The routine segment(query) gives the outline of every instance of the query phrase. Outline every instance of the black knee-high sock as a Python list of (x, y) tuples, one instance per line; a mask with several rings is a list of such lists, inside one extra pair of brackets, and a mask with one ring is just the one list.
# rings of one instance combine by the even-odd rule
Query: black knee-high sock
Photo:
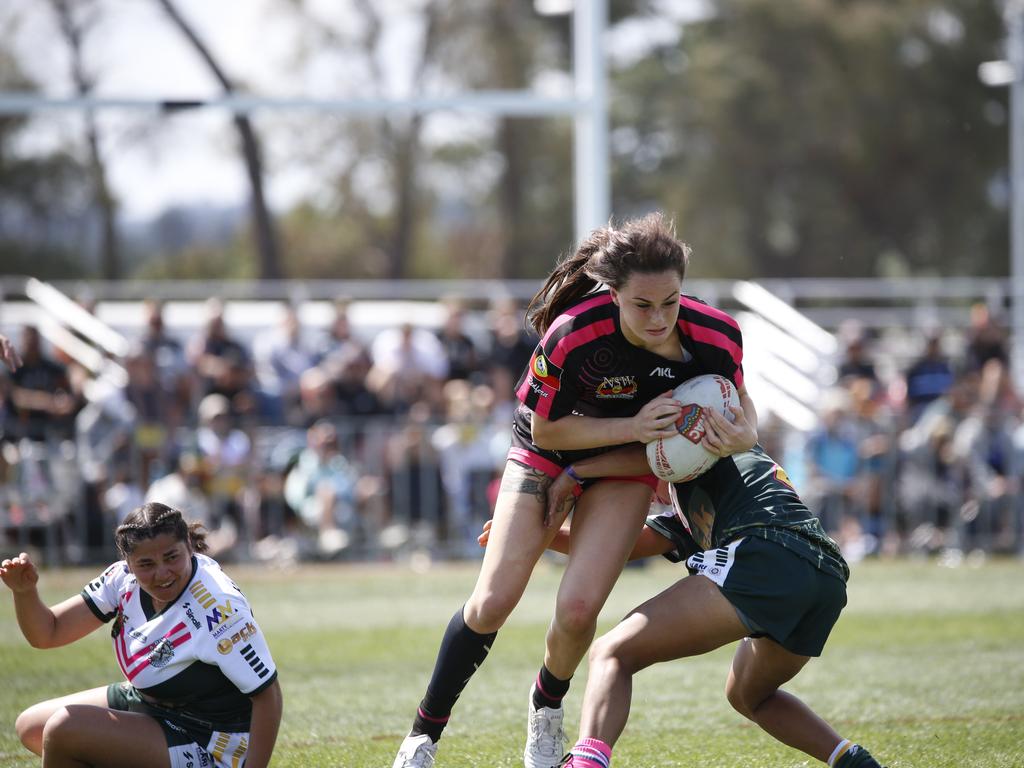
[(554, 676), (543, 664), (537, 678), (533, 693), (533, 703), (536, 708), (549, 708), (556, 709), (562, 707), (562, 700), (569, 690), (571, 678), (566, 680), (562, 680)]
[(442, 639), (434, 670), (425, 695), (420, 704), (412, 729), (412, 735), (428, 734), (433, 742), (438, 741), (456, 701), (469, 680), (486, 657), (497, 633), (481, 634), (474, 631), (465, 624), (461, 606), (453, 616)]

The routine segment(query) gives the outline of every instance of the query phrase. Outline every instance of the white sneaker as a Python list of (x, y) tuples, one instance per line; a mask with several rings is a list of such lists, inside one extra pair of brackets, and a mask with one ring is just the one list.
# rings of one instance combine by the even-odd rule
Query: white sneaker
[(434, 765), (437, 748), (437, 743), (432, 742), (428, 734), (422, 734), (416, 736), (410, 735), (405, 738), (394, 761), (392, 768), (430, 768)]
[(535, 708), (533, 700), (534, 687), (531, 686), (529, 701), (527, 738), (524, 754), (524, 768), (558, 768), (565, 751), (565, 736), (563, 728), (563, 717), (564, 713), (562, 708)]

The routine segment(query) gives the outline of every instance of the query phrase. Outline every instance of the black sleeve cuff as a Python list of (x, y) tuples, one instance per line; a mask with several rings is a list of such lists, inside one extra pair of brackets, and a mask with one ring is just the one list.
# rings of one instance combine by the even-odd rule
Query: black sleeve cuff
[(274, 673), (266, 680), (255, 689), (245, 694), (250, 698), (258, 694), (270, 686), (278, 677), (278, 671), (275, 669)]
[(105, 614), (97, 607), (85, 590), (83, 590), (80, 594), (87, 606), (91, 611), (101, 622), (106, 623), (113, 619), (117, 612), (112, 612)]

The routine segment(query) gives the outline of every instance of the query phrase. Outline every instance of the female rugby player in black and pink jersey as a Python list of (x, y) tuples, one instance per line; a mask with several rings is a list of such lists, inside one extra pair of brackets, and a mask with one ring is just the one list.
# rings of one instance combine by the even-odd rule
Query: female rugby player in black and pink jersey
[[(760, 446), (726, 457), (693, 481), (669, 485), (670, 510), (650, 517), (630, 557), (662, 554), (674, 562), (685, 562), (690, 575), (631, 611), (616, 627), (594, 642), (590, 650), (588, 681), (582, 709), (579, 739), (563, 764), (568, 768), (611, 768), (613, 747), (622, 733), (630, 712), (634, 674), (654, 664), (702, 654), (739, 640), (724, 691), (732, 707), (779, 741), (823, 762), (830, 768), (883, 768), (868, 750), (844, 737), (806, 704), (782, 687), (822, 650), (847, 601), (849, 570), (840, 550), (800, 498), (785, 471)], [(632, 446), (585, 458), (554, 480), (548, 491), (549, 510), (560, 510), (583, 480), (647, 467), (645, 449)], [(705, 447), (717, 454), (720, 435), (734, 428), (719, 414), (711, 411)], [(563, 526), (550, 547), (563, 552), (571, 550), (572, 527)], [(479, 541), (487, 546), (487, 526)]]
[(77, 595), (48, 608), (37, 593), (38, 571), (26, 553), (0, 562), (0, 578), (13, 593), (18, 624), (32, 647), (50, 648), (68, 645), (110, 622), (113, 650), (126, 681), (39, 702), (18, 715), (15, 727), (25, 747), (41, 756), (45, 767), (99, 765), (120, 768), (264, 767), (270, 764), (282, 713), (282, 696), (270, 650), (244, 596), (215, 561), (201, 554), (206, 547), (201, 526), (187, 523), (179, 511), (158, 503), (149, 503), (131, 512), (115, 532), (115, 541), (124, 559), (110, 566)]
[[(680, 292), (690, 252), (658, 214), (597, 230), (556, 267), (529, 307), (528, 317), (542, 338), (515, 392), (521, 403), (514, 418), (513, 441), (502, 479), (488, 545), (475, 588), (466, 603), (454, 613), (442, 640), (434, 671), (410, 732), (394, 761), (394, 768), (416, 768), (433, 765), (440, 735), (463, 688), (485, 658), (498, 631), (521, 598), (534, 567), (561, 522), (546, 516), (546, 492), (554, 478), (575, 460), (619, 446), (672, 435), (682, 406), (669, 396), (678, 383), (701, 374), (722, 374), (736, 385), (742, 405), (721, 449), (726, 455), (748, 449), (756, 443), (756, 413), (743, 385), (741, 332), (732, 317)], [(528, 732), (524, 760), (526, 768), (549, 768), (558, 764), (564, 751), (561, 703), (573, 674), (594, 636), (597, 618), (643, 526), (656, 482), (651, 474), (605, 478), (586, 487), (575, 505), (573, 546), (557, 595), (555, 613), (547, 637), (544, 661), (530, 695)]]

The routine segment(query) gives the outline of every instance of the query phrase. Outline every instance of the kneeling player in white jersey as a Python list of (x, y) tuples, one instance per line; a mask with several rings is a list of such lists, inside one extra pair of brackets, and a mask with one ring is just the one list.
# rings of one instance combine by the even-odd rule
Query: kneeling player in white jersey
[(269, 765), (281, 719), (282, 697), (269, 648), (244, 596), (216, 562), (200, 553), (206, 548), (202, 527), (185, 521), (179, 511), (158, 503), (149, 503), (133, 511), (115, 531), (115, 540), (124, 560), (112, 564), (78, 595), (47, 608), (37, 592), (38, 571), (26, 554), (0, 562), (0, 577), (13, 593), (19, 626), (32, 647), (50, 648), (68, 645), (109, 622), (115, 657), (127, 681), (41, 702), (25, 710), (16, 721), (17, 734), (28, 749), (42, 756), (44, 766), (93, 765), (156, 768), (216, 768), (232, 766), (259, 768)]

